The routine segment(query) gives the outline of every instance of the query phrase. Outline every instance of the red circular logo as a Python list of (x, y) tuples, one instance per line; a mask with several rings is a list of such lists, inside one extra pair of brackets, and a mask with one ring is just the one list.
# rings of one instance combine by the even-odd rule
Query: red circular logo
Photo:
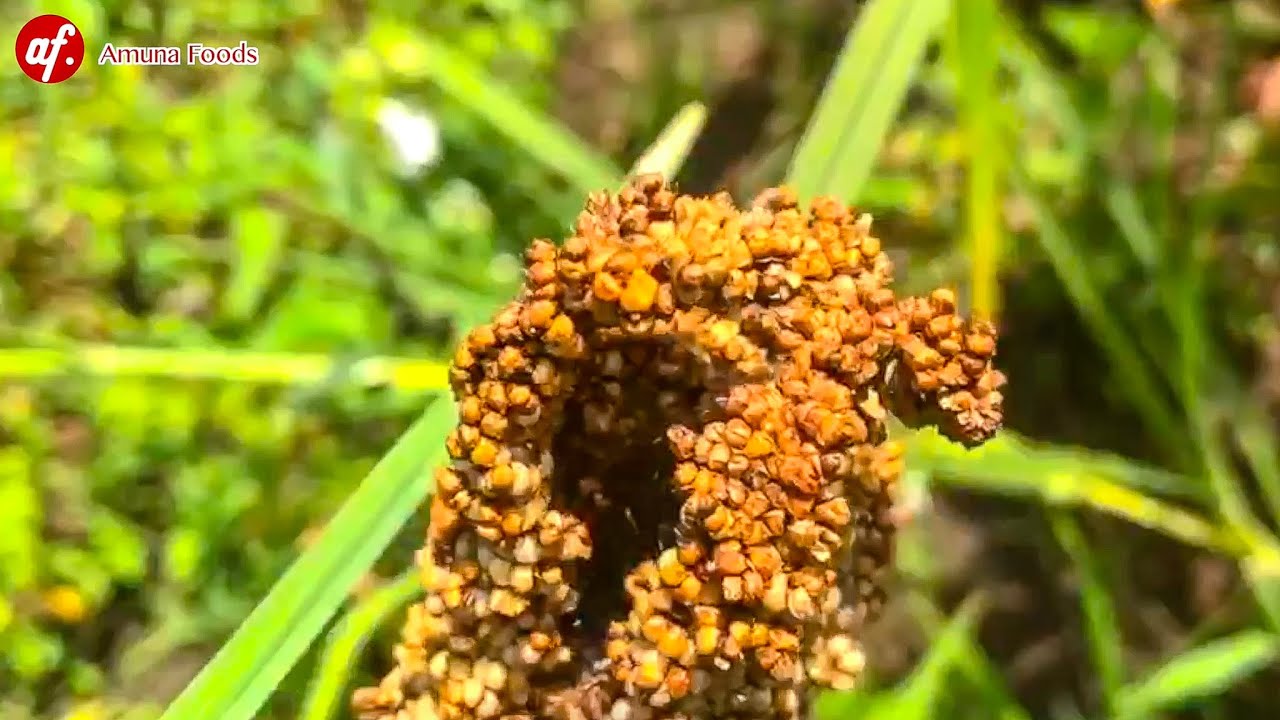
[(84, 39), (75, 24), (60, 15), (46, 14), (32, 19), (23, 26), (17, 36), (15, 51), (18, 64), (27, 76), (38, 82), (50, 84), (63, 82), (75, 74), (83, 62), (85, 51)]

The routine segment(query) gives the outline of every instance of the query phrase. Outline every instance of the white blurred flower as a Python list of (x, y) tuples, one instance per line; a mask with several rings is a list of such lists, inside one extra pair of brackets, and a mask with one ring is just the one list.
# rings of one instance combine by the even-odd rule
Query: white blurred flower
[(413, 108), (396, 99), (386, 99), (380, 105), (376, 114), (376, 121), (391, 146), (399, 165), (398, 170), (403, 177), (408, 178), (416, 176), (437, 163), (441, 157), (442, 145), (439, 128), (433, 117), (424, 110)]

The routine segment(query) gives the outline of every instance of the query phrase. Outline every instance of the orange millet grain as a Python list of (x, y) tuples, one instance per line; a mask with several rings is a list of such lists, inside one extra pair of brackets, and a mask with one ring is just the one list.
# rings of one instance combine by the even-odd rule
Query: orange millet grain
[(655, 720), (659, 718), (802, 718), (813, 687), (851, 688), (864, 667), (859, 629), (883, 604), (881, 572), (891, 558), (894, 529), (892, 511), (903, 448), (886, 440), (886, 413), (935, 424), (948, 436), (971, 445), (989, 438), (1000, 425), (1003, 376), (992, 367), (996, 336), (990, 325), (960, 320), (953, 293), (941, 289), (924, 298), (897, 299), (890, 288), (891, 268), (867, 217), (825, 197), (803, 212), (786, 189), (766, 190), (747, 211), (737, 209), (726, 194), (703, 198), (678, 195), (656, 177), (640, 177), (616, 195), (593, 194), (563, 246), (536, 240), (526, 254), (526, 282), (519, 297), (469, 334), (454, 358), (450, 377), (462, 420), (446, 440), (453, 463), (438, 473), (427, 544), (418, 556), (426, 598), (410, 609), (392, 670), (378, 686), (357, 691), (352, 705), (365, 720), (560, 718), (567, 720)]

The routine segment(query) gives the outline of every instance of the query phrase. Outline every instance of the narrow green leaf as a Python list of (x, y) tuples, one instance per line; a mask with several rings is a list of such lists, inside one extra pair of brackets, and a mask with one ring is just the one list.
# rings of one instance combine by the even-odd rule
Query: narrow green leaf
[(1243, 401), (1235, 413), (1236, 419), (1232, 426), (1237, 442), (1247, 461), (1251, 472), (1255, 478), (1265, 500), (1273, 522), (1280, 526), (1280, 450), (1270, 417), (1257, 399), (1251, 397)]
[(269, 208), (250, 206), (237, 211), (233, 216), (230, 236), (234, 249), (230, 279), (221, 299), (221, 311), (228, 320), (244, 321), (253, 313), (268, 285), (284, 250), (287, 221), (284, 215)]
[[(1044, 59), (1045, 50), (1039, 46), (1034, 34), (1022, 27), (1019, 21), (1007, 13), (1001, 13), (1002, 25), (1000, 39), (1010, 67), (1024, 88), (1033, 89), (1033, 95), (1043, 96), (1054, 111), (1044, 119), (1057, 127), (1064, 150), (1081, 167), (1106, 166), (1097, 156), (1089, 123), (1075, 104), (1068, 79)], [(1150, 272), (1155, 273), (1161, 301), (1167, 312), (1172, 312), (1173, 298), (1167, 282), (1161, 282), (1166, 239), (1158, 233), (1150, 218), (1150, 208), (1146, 208), (1135, 184), (1120, 174), (1099, 178), (1104, 204), (1112, 221), (1140, 264)], [(1155, 336), (1145, 324), (1133, 334), (1133, 340), (1151, 356), (1158, 357), (1164, 352), (1163, 339)], [(1172, 387), (1178, 382), (1176, 363), (1159, 363), (1151, 369)]]
[(428, 494), (431, 469), (444, 458), (441, 439), (456, 420), (454, 403), (444, 397), (437, 399), (374, 468), (328, 524), (318, 541), (295, 562), (195, 679), (167, 709), (161, 720), (251, 720), (344, 600), (354, 583), (369, 567)]
[(948, 25), (949, 55), (953, 72), (958, 80), (958, 107), (961, 131), (965, 140), (964, 147), (967, 175), (965, 183), (965, 223), (971, 268), (972, 303), (975, 316), (992, 320), (997, 314), (999, 301), (998, 269), (1002, 245), (1003, 225), (1002, 215), (1003, 195), (1002, 180), (1006, 174), (1004, 146), (1000, 141), (1004, 105), (1000, 100), (996, 83), (999, 61), (998, 45), (991, 41), (1000, 27), (996, 0), (966, 0), (963, 11), (952, 13)]
[(1254, 558), (1244, 560), (1241, 564), (1243, 574), (1250, 587), (1267, 624), (1273, 632), (1280, 633), (1280, 572), (1273, 566), (1263, 566)]
[(1157, 270), (1160, 259), (1160, 250), (1159, 243), (1147, 220), (1136, 191), (1131, 185), (1114, 178), (1107, 183), (1104, 193), (1105, 206), (1119, 229), (1121, 237), (1126, 241), (1132, 253), (1147, 270), (1153, 272)]
[(706, 107), (701, 102), (694, 102), (686, 105), (675, 115), (651, 145), (634, 164), (629, 174), (633, 176), (646, 173), (659, 173), (670, 182), (683, 164), (705, 124), (707, 115)]
[(383, 622), (423, 593), (419, 573), (415, 569), (407, 572), (369, 596), (343, 618), (331, 631), (319, 662), (318, 669), (309, 686), (305, 702), (299, 716), (300, 720), (330, 720), (345, 702), (351, 671), (357, 663), (357, 657), (368, 640)]
[[(1240, 565), (1245, 579), (1271, 629), (1280, 631), (1280, 542), (1254, 513), (1253, 504), (1249, 498), (1225, 440), (1215, 429), (1222, 426), (1241, 426), (1248, 415), (1247, 411), (1239, 410), (1233, 415), (1224, 407), (1206, 402), (1198, 394), (1188, 398), (1187, 404), (1192, 426), (1202, 454), (1203, 465), (1216, 499), (1218, 512), (1232, 532), (1250, 550)], [(1265, 486), (1267, 476), (1263, 474), (1257, 477)], [(1222, 367), (1221, 363), (1214, 362), (1205, 367)]]
[(981, 596), (975, 594), (966, 599), (941, 632), (936, 635), (929, 652), (895, 695), (896, 699), (892, 712), (887, 716), (900, 720), (927, 720), (935, 716), (936, 705), (945, 691), (945, 683), (950, 672), (962, 664), (983, 609)]
[[(1243, 538), (1195, 513), (1150, 494), (1155, 484), (1143, 476), (1155, 474), (1129, 461), (1092, 452), (1040, 447), (1018, 441), (1015, 435), (1006, 433), (975, 449), (966, 451), (929, 430), (912, 433), (908, 441), (908, 466), (931, 476), (934, 480), (982, 491), (1036, 498), (1047, 505), (1063, 507), (1087, 507), (1167, 535), (1191, 545), (1238, 558), (1256, 556), (1260, 566), (1269, 571), (1280, 566), (1266, 541), (1252, 537)], [(1198, 485), (1192, 478), (1159, 478), (1160, 484)]]
[(1091, 655), (1110, 716), (1114, 715), (1117, 698), (1124, 681), (1123, 649), (1116, 611), (1101, 570), (1076, 520), (1065, 510), (1053, 510), (1050, 519), (1055, 536), (1071, 558), (1079, 575), (1079, 587)]
[(336, 379), (358, 385), (388, 385), (400, 390), (442, 390), (447, 388), (447, 369), (444, 363), (384, 356), (376, 356), (353, 359), (344, 364), (334, 357), (317, 354), (259, 352), (213, 348), (150, 348), (100, 344), (74, 344), (59, 348), (26, 348), (0, 349), (0, 378), (38, 378), (81, 373), (101, 377), (131, 377), (294, 385), (318, 384)]
[(1127, 686), (1120, 695), (1118, 706), (1120, 717), (1131, 718), (1183, 707), (1196, 700), (1212, 696), (1225, 690), (1254, 672), (1280, 658), (1280, 637), (1262, 631), (1248, 630), (1230, 637), (1210, 642), (1175, 657), (1145, 679)]
[[(969, 635), (962, 638), (964, 647), (960, 648), (958, 666), (961, 673), (983, 696), (984, 712), (996, 720), (1031, 720), (1027, 711), (1018, 704), (992, 660), (988, 658), (976, 638)], [(909, 598), (912, 612), (931, 640), (936, 640), (946, 629), (946, 619), (930, 601), (922, 596), (916, 595)]]
[(578, 137), (538, 109), (522, 101), (518, 92), (454, 49), (446, 41), (427, 35), (417, 35), (403, 41), (415, 44), (416, 63), (439, 88), (476, 114), (534, 158), (569, 181), (582, 193), (613, 189), (621, 183), (623, 174), (611, 161), (588, 146)]
[[(0, 536), (0, 584), (6, 593), (30, 589), (38, 581), (41, 564), (42, 536), (44, 521), (40, 475), (31, 455), (21, 444), (11, 444), (0, 449), (0, 523), (6, 529)], [(11, 617), (6, 597), (0, 595), (0, 632)]]
[(1036, 226), (1039, 244), (1084, 322), (1095, 336), (1121, 382), (1148, 426), (1152, 437), (1164, 443), (1167, 451), (1180, 461), (1181, 467), (1196, 467), (1188, 453), (1185, 430), (1175, 421), (1176, 413), (1155, 382), (1153, 369), (1146, 363), (1131, 340), (1131, 333), (1122, 326), (1108, 307), (1101, 292), (1087, 271), (1088, 265), (1072, 240), (1028, 181), (1024, 171), (1015, 172), (1015, 186), (1025, 201)]
[(871, 0), (863, 4), (792, 161), (788, 181), (803, 198), (828, 193), (856, 202), (875, 164), (881, 144), (902, 103), (925, 50), (950, 10), (950, 0)]

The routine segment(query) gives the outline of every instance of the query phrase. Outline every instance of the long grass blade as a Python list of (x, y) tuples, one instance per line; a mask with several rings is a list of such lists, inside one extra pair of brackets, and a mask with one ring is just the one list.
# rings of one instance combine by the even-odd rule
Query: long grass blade
[[(1109, 456), (1031, 447), (1018, 443), (1011, 435), (1003, 435), (974, 450), (963, 450), (931, 431), (915, 432), (908, 441), (908, 465), (942, 482), (988, 492), (1035, 499), (1055, 508), (1086, 507), (1164, 534), (1193, 546), (1256, 563), (1267, 572), (1280, 573), (1280, 553), (1265, 537), (1237, 534), (1233, 528), (1221, 526), (1203, 516), (1163, 500), (1143, 490), (1139, 477), (1146, 471), (1135, 465)], [(1182, 485), (1194, 486), (1193, 480), (1184, 479)]]
[(935, 708), (945, 692), (946, 682), (950, 673), (961, 665), (967, 649), (971, 646), (971, 638), (985, 608), (982, 596), (975, 594), (967, 598), (941, 631), (935, 637), (929, 651), (896, 694), (892, 710), (887, 716), (901, 720), (927, 720), (935, 716)]
[(1183, 707), (1194, 701), (1220, 693), (1254, 672), (1280, 658), (1280, 637), (1262, 631), (1248, 630), (1229, 637), (1213, 641), (1177, 656), (1144, 679), (1125, 688), (1119, 699), (1118, 717), (1125, 719), (1148, 716), (1156, 712)]
[[(983, 711), (996, 720), (1031, 720), (1030, 715), (1016, 701), (996, 666), (983, 650), (977, 639), (971, 635), (962, 635), (955, 639), (962, 646), (958, 648), (958, 670), (983, 696)], [(919, 595), (910, 597), (912, 613), (932, 641), (936, 642), (947, 627), (945, 616), (927, 599)]]
[(54, 348), (0, 348), (0, 378), (41, 378), (80, 374), (99, 377), (121, 377), (184, 380), (205, 380), (278, 385), (304, 385), (337, 382), (366, 386), (388, 386), (401, 390), (447, 390), (447, 368), (443, 363), (385, 356), (364, 357), (345, 361), (328, 355), (203, 348), (152, 348), (99, 344), (85, 344)]
[(331, 631), (320, 659), (317, 671), (310, 684), (304, 704), (299, 716), (300, 720), (331, 720), (345, 700), (344, 694), (349, 685), (350, 671), (368, 640), (382, 623), (422, 594), (421, 580), (416, 569), (405, 573), (387, 585), (378, 589), (345, 616)]
[(1273, 522), (1280, 526), (1280, 446), (1273, 431), (1271, 420), (1260, 404), (1251, 399), (1241, 403), (1245, 406), (1237, 412), (1237, 419), (1233, 426), (1241, 450), (1266, 502)]
[(1116, 610), (1098, 562), (1075, 518), (1064, 510), (1054, 510), (1050, 518), (1051, 526), (1058, 541), (1070, 556), (1080, 577), (1079, 587), (1090, 651), (1109, 716), (1114, 716), (1117, 698), (1124, 681), (1123, 649)]
[(1006, 173), (1004, 146), (1000, 141), (1002, 108), (996, 83), (999, 66), (999, 46), (991, 41), (999, 29), (998, 7), (995, 0), (965, 0), (963, 11), (951, 13), (948, 37), (950, 63), (958, 81), (958, 107), (961, 131), (965, 141), (964, 159), (967, 171), (965, 186), (965, 230), (970, 256), (970, 270), (973, 314), (982, 319), (996, 319), (999, 302), (998, 269), (1002, 245), (1003, 225), (1002, 217), (1003, 179)]
[(871, 0), (863, 4), (792, 161), (787, 181), (804, 198), (827, 193), (855, 202), (875, 164), (881, 144), (902, 103), (924, 53), (950, 9), (950, 0)]
[(457, 51), (445, 40), (425, 34), (409, 33), (394, 25), (374, 29), (374, 44), (392, 48), (403, 65), (423, 74), (445, 93), (470, 110), (547, 168), (561, 175), (583, 193), (606, 190), (618, 186), (624, 174), (614, 164), (539, 109), (521, 100), (518, 92)]
[(228, 319), (239, 322), (249, 318), (258, 305), (284, 253), (288, 222), (285, 216), (277, 211), (264, 207), (250, 207), (237, 211), (232, 217), (231, 239), (235, 247), (234, 259), (228, 284), (221, 297), (221, 311)]
[(631, 176), (647, 173), (659, 173), (668, 181), (672, 180), (683, 164), (706, 123), (707, 109), (703, 103), (695, 102), (686, 105), (674, 116), (652, 144), (634, 164), (629, 173)]
[[(1077, 108), (1066, 78), (1042, 58), (1045, 53), (1030, 33), (1009, 12), (1000, 14), (1002, 23), (1000, 38), (1008, 65), (1022, 84), (1050, 98), (1054, 111), (1048, 119), (1058, 129), (1064, 149), (1088, 168), (1099, 164), (1088, 123)], [(1107, 213), (1138, 262), (1150, 273), (1160, 276), (1165, 258), (1164, 238), (1159, 235), (1134, 183), (1119, 174), (1109, 174), (1098, 179)], [(1140, 327), (1135, 334), (1137, 345), (1156, 357), (1164, 348), (1146, 327)], [(1157, 363), (1151, 368), (1171, 389), (1179, 381), (1176, 363)], [(1161, 303), (1168, 313), (1172, 311), (1173, 298), (1162, 281), (1159, 285)]]
[(319, 539), (289, 569), (222, 648), (169, 707), (160, 720), (251, 720), (342, 603), (353, 583), (365, 572), (428, 494), (431, 468), (443, 460), (442, 438), (457, 419), (453, 401), (438, 399), (379, 462), (328, 524)]
[(1153, 379), (1153, 372), (1130, 340), (1129, 334), (1109, 310), (1102, 294), (1086, 270), (1088, 266), (1071, 239), (1020, 171), (1015, 173), (1015, 185), (1026, 201), (1036, 226), (1039, 243), (1068, 295), (1110, 361), (1119, 380), (1123, 383), (1155, 439), (1164, 443), (1166, 451), (1179, 460), (1180, 467), (1194, 467), (1198, 464), (1188, 454), (1185, 431), (1176, 420), (1175, 410)]

